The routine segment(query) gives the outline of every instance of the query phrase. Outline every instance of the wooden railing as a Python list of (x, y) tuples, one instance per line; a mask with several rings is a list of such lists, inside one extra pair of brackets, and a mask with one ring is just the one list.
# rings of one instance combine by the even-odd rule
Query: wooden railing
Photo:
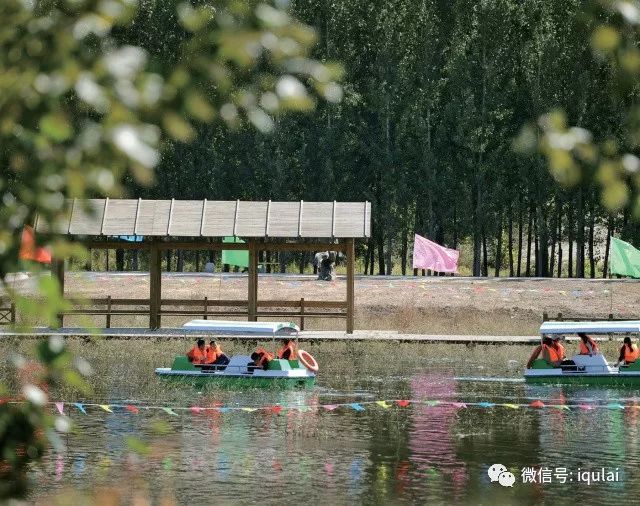
[(15, 303), (2, 300), (0, 300), (0, 325), (14, 325), (16, 322), (16, 310)]
[[(312, 301), (302, 298), (298, 300), (280, 300), (258, 301), (258, 307), (257, 316), (265, 318), (274, 317), (300, 320), (300, 329), (304, 329), (306, 318), (346, 318), (347, 301)], [(161, 299), (160, 316), (185, 316), (198, 317), (206, 320), (212, 317), (225, 317), (248, 318), (248, 300), (218, 300), (205, 297), (201, 299)], [(105, 316), (105, 327), (110, 329), (112, 316), (126, 316), (149, 315), (150, 307), (150, 299), (117, 299), (108, 297), (88, 300), (83, 303), (78, 301), (70, 301), (74, 308), (64, 312), (61, 316), (72, 315)]]
[(613, 321), (628, 321), (637, 320), (637, 318), (614, 318), (613, 314), (609, 313), (605, 318), (604, 316), (598, 317), (570, 316), (564, 315), (561, 313), (557, 313), (557, 316), (550, 316), (547, 312), (543, 312), (543, 322), (550, 321), (600, 321), (604, 320)]

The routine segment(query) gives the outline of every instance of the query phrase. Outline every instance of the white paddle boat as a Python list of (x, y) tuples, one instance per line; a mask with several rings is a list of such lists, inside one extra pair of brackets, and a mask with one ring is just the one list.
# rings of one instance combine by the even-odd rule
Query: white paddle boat
[[(524, 373), (524, 378), (527, 383), (576, 384), (593, 385), (635, 385), (640, 386), (640, 360), (628, 365), (616, 366), (608, 363), (604, 356), (600, 352), (592, 355), (574, 355), (569, 361), (565, 361), (561, 366), (555, 367), (543, 359), (536, 359), (530, 368), (526, 369)], [(604, 336), (621, 338), (628, 335), (635, 338), (640, 332), (640, 321), (569, 321), (555, 322), (544, 322), (540, 328), (541, 339), (545, 336), (575, 336), (579, 333), (585, 333), (591, 336)]]
[[(303, 350), (298, 350), (298, 359), (294, 360), (275, 359), (268, 362), (266, 370), (250, 366), (251, 357), (247, 355), (238, 355), (231, 357), (228, 365), (203, 365), (190, 363), (185, 354), (175, 358), (171, 367), (156, 368), (155, 373), (162, 378), (202, 385), (211, 382), (223, 382), (234, 386), (243, 385), (255, 387), (309, 387), (314, 385), (319, 365), (311, 355)], [(270, 337), (274, 339), (289, 337), (296, 338), (300, 330), (298, 326), (289, 322), (247, 322), (204, 320), (192, 320), (183, 326), (185, 332), (211, 333), (211, 337), (230, 336)]]

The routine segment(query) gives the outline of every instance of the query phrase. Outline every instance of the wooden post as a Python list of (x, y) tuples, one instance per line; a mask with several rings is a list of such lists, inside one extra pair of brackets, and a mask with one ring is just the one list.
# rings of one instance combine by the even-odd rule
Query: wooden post
[[(60, 259), (54, 258), (51, 264), (52, 271), (52, 275), (57, 279), (58, 283), (58, 288), (61, 298), (64, 298), (65, 267), (65, 263), (64, 259)], [(60, 312), (57, 316), (58, 323), (58, 327), (63, 327), (64, 323), (63, 318), (65, 317)]]
[(110, 294), (107, 298), (107, 307), (106, 324), (106, 328), (111, 328), (111, 310), (112, 304), (111, 297)]
[(158, 329), (161, 324), (160, 310), (161, 308), (161, 255), (160, 250), (157, 245), (153, 245), (150, 250), (149, 254), (150, 258), (149, 265), (150, 287), (149, 302), (149, 329)]
[(300, 330), (304, 330), (304, 325), (305, 321), (304, 317), (305, 309), (305, 299), (301, 297), (300, 302)]
[(249, 244), (249, 255), (248, 278), (248, 321), (257, 321), (257, 253), (255, 244), (253, 242)]
[(10, 308), (10, 321), (12, 326), (14, 326), (16, 322), (16, 307), (14, 302), (12, 302)]
[(206, 320), (208, 319), (208, 314), (207, 316), (208, 310), (208, 298), (206, 295), (204, 298), (204, 306), (203, 319)]
[(354, 239), (352, 238), (347, 240), (346, 256), (347, 254), (347, 316), (346, 329), (348, 334), (353, 334), (354, 328), (354, 294), (355, 256), (355, 248)]

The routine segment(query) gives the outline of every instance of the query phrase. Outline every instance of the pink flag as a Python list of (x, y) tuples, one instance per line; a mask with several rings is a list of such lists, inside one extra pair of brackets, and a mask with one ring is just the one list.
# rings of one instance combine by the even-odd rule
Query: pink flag
[(414, 241), (413, 264), (413, 269), (428, 269), (438, 272), (457, 272), (459, 253), (460, 251), (446, 248), (421, 236), (416, 234)]

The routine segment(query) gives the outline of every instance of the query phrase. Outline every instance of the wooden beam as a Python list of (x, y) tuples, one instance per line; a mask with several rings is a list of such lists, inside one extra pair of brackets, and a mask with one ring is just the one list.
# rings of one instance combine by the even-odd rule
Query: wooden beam
[(150, 280), (149, 309), (149, 329), (156, 329), (160, 328), (161, 322), (161, 318), (160, 314), (161, 308), (161, 262), (160, 249), (154, 248), (150, 250), (149, 271)]
[(347, 319), (346, 330), (348, 334), (353, 334), (354, 330), (354, 307), (355, 309), (354, 298), (355, 295), (354, 290), (355, 264), (355, 244), (354, 239), (347, 239), (347, 250), (346, 252), (347, 258)]
[[(86, 240), (80, 241), (85, 247), (93, 249), (137, 249), (141, 250), (154, 249), (164, 250), (169, 249), (196, 250), (248, 250), (247, 243), (224, 243), (219, 241), (213, 242), (208, 242), (203, 240), (191, 242), (183, 241), (144, 242), (136, 242), (105, 240), (97, 241)], [(345, 242), (332, 243), (328, 242), (310, 243), (289, 243), (267, 242), (255, 242), (257, 249), (265, 251), (338, 251), (346, 252), (347, 246)], [(68, 239), (73, 241), (72, 236)]]
[(104, 227), (107, 215), (109, 200), (108, 196), (104, 202), (103, 216), (102, 217), (100, 230), (100, 234), (104, 234)]
[(254, 243), (249, 243), (249, 254), (248, 277), (248, 321), (257, 321), (257, 250)]

